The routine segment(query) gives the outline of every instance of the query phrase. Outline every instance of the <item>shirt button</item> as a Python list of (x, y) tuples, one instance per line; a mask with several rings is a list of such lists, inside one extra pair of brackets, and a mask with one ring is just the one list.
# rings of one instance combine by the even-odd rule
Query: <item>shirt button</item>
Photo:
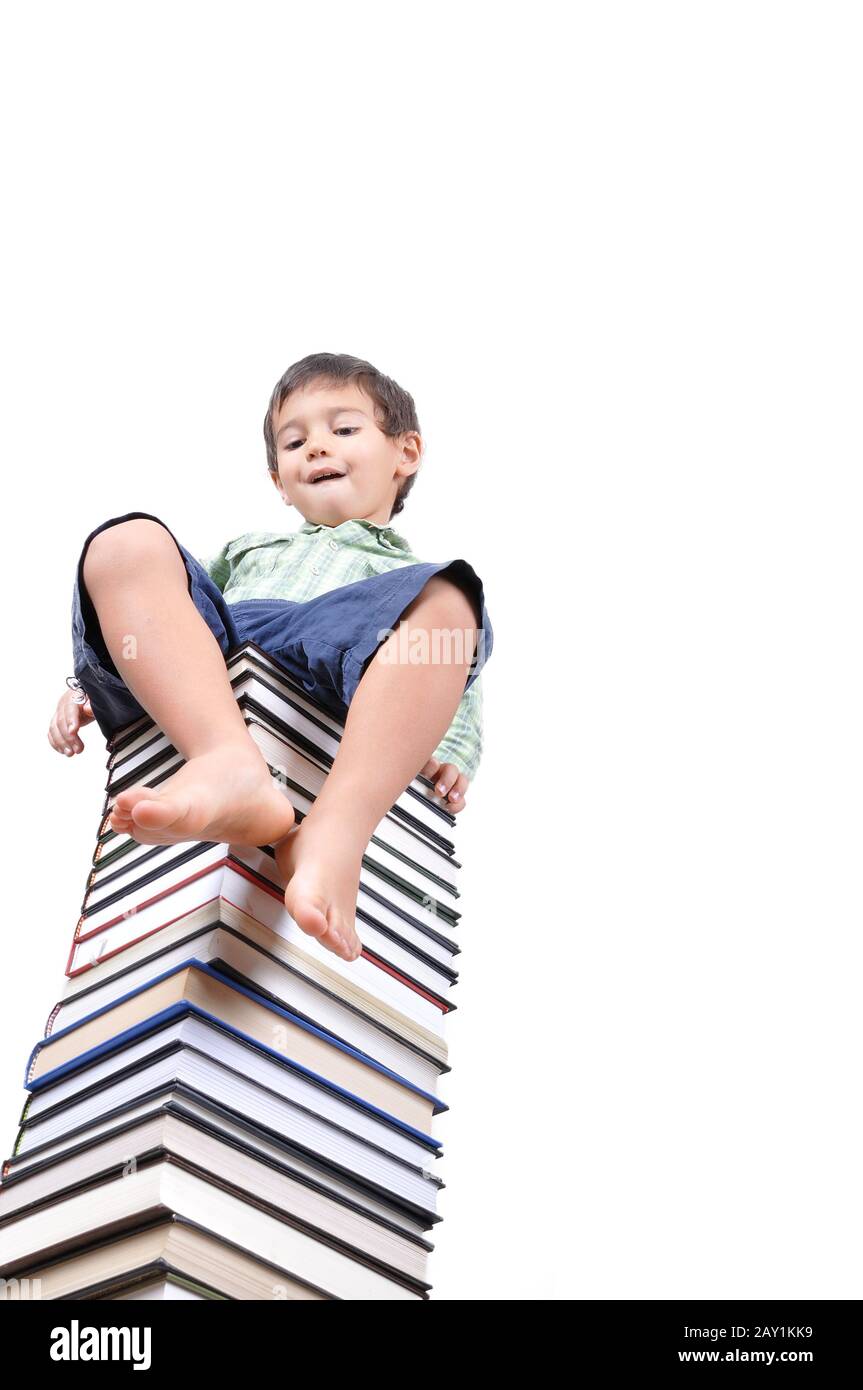
[(318, 566), (313, 566), (312, 569), (312, 573), (316, 575), (320, 575), (320, 570)]
[(329, 547), (334, 550), (338, 549), (338, 543), (330, 539), (329, 543)]

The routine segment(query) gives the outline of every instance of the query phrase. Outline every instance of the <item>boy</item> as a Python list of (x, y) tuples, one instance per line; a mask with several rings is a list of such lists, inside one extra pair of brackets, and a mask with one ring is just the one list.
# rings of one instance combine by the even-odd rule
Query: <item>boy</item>
[[(434, 778), (450, 809), (458, 812), (481, 752), (479, 676), (494, 642), (481, 581), (467, 561), (420, 563), (388, 522), (401, 510), (421, 462), (422, 442), (411, 395), (368, 363), (348, 355), (314, 354), (291, 366), (272, 392), (264, 426), (269, 472), (283, 502), (300, 510), (306, 522), (295, 534), (248, 533), (236, 538), (203, 566), (157, 517), (136, 511), (104, 522), (86, 537), (77, 568), (72, 607), (75, 679), (88, 700), (64, 693), (47, 734), (53, 747), (68, 754), (83, 750), (77, 727), (94, 718), (105, 735), (148, 712), (186, 761), (157, 789), (139, 784), (117, 795), (110, 819), (111, 827), (149, 845), (201, 840), (273, 846), (289, 912), (299, 926), (348, 961), (362, 953), (354, 919), (362, 856), (376, 826), (418, 772)], [(300, 827), (247, 729), (232, 693), (223, 656), (246, 638), (253, 640), (292, 672), (321, 703), (346, 717), (340, 747), (322, 789)]]

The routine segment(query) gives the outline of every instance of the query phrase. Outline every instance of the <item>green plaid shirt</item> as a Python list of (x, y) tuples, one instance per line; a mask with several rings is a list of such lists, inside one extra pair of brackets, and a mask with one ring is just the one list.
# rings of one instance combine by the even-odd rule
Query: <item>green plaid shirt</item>
[[(228, 542), (216, 555), (200, 561), (229, 604), (250, 599), (280, 598), (301, 603), (341, 586), (419, 561), (406, 540), (390, 527), (383, 527), (363, 519), (350, 519), (335, 527), (306, 522), (294, 533), (247, 532)], [(472, 781), (480, 763), (482, 751), (482, 673), (462, 698), (449, 728), (432, 755), (442, 763), (453, 763)]]

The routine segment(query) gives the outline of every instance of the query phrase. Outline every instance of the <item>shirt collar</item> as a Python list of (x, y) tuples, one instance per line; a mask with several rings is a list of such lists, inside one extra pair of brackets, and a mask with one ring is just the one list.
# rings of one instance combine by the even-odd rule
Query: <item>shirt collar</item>
[(392, 528), (373, 523), (365, 519), (355, 518), (345, 521), (334, 527), (325, 526), (325, 524), (306, 521), (299, 529), (301, 533), (310, 534), (324, 529), (339, 532), (349, 528), (358, 526), (374, 533), (379, 537), (384, 537), (395, 548), (410, 552), (409, 542)]

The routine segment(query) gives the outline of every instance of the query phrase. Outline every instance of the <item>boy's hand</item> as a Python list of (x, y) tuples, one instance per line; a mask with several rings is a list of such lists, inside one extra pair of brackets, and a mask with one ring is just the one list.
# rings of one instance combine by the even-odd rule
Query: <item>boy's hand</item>
[(84, 750), (84, 744), (77, 733), (79, 727), (92, 721), (95, 717), (88, 698), (82, 705), (74, 700), (74, 691), (67, 688), (58, 702), (54, 716), (49, 727), (48, 736), (49, 741), (56, 751), (71, 756)]
[(452, 763), (443, 764), (431, 757), (421, 770), (421, 774), (427, 777), (435, 783), (435, 791), (445, 797), (447, 809), (456, 814), (464, 808), (466, 791), (469, 785), (469, 779)]

